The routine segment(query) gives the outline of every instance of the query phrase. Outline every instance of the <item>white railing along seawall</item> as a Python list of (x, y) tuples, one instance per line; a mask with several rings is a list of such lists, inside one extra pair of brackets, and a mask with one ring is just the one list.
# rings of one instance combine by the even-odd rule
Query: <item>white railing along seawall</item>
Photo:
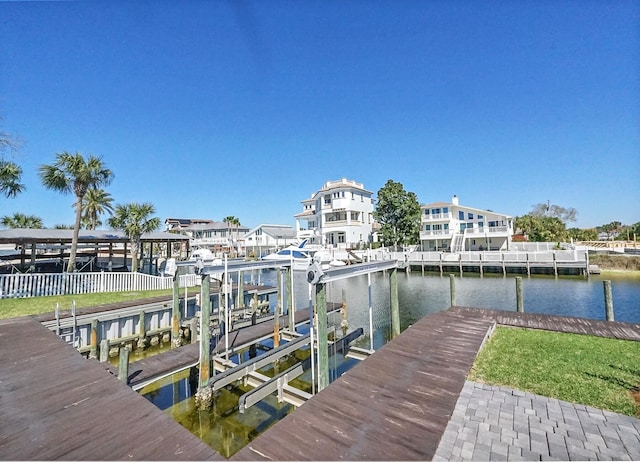
[[(40, 296), (65, 295), (75, 295), (93, 293), (145, 290), (154, 290), (171, 289), (173, 285), (173, 278), (148, 275), (142, 273), (120, 272), (94, 272), (92, 273), (45, 273), (0, 275), (0, 298), (22, 298)], [(194, 274), (180, 275), (180, 287), (185, 287), (197, 285), (201, 277)]]

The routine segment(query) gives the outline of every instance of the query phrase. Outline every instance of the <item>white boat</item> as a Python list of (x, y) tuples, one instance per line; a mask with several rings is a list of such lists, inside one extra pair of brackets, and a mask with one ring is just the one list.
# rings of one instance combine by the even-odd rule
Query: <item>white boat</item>
[(293, 270), (306, 270), (312, 261), (312, 254), (304, 248), (307, 241), (305, 239), (301, 244), (288, 246), (278, 251), (262, 257), (262, 261), (276, 261), (280, 262), (284, 261), (291, 262)]

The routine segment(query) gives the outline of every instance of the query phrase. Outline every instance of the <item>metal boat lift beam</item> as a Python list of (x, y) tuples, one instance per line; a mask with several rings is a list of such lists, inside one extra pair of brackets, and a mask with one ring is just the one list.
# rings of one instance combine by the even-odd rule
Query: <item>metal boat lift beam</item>
[[(226, 268), (229, 272), (246, 271), (266, 269), (285, 268), (291, 267), (291, 261), (228, 261)], [(202, 275), (213, 274), (218, 274), (225, 271), (225, 264), (217, 265), (204, 265), (200, 260), (188, 260), (175, 263), (177, 267), (195, 267), (198, 274)]]
[(244, 377), (250, 373), (272, 363), (278, 359), (297, 350), (298, 349), (310, 344), (310, 335), (305, 335), (268, 352), (256, 357), (222, 373), (211, 377), (208, 384), (214, 392)]
[(332, 282), (352, 277), (398, 268), (398, 260), (385, 260), (383, 261), (373, 262), (350, 265), (324, 271), (324, 275), (319, 282), (323, 283)]
[(298, 363), (259, 386), (241, 396), (239, 402), (239, 412), (243, 413), (250, 407), (259, 402), (276, 391), (278, 391), (278, 402), (282, 402), (284, 387), (292, 380), (303, 374), (304, 371), (302, 363)]

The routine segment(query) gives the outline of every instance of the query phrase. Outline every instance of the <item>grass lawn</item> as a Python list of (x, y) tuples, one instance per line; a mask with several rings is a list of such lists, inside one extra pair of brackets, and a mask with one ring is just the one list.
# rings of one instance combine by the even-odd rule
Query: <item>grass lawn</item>
[(631, 416), (640, 417), (640, 405), (633, 399), (640, 387), (640, 342), (604, 338), (582, 335), (500, 326), (481, 351), (469, 375), (470, 380), (509, 387), (570, 402), (583, 404)]
[[(124, 301), (141, 299), (172, 294), (172, 289), (166, 290), (134, 291), (88, 294), (23, 298), (0, 299), (0, 319), (54, 312), (56, 304), (58, 302), (61, 310), (69, 310), (74, 299), (76, 303), (76, 308), (121, 302)], [(191, 288), (188, 293), (192, 295), (194, 290), (199, 291), (199, 288)], [(184, 288), (180, 292), (180, 297), (184, 297)]]

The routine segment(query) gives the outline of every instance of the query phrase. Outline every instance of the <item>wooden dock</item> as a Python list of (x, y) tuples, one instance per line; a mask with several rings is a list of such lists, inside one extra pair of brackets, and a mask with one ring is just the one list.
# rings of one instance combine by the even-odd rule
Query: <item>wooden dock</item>
[[(281, 420), (233, 456), (231, 460), (431, 460), (434, 455), (470, 368), (487, 334), (495, 323), (640, 340), (640, 325), (452, 306), (449, 310), (424, 317), (364, 361), (358, 364), (298, 409)], [(225, 460), (219, 454), (113, 375), (106, 364), (86, 359), (31, 317), (0, 320), (0, 460)]]
[(107, 371), (104, 364), (83, 358), (77, 351), (31, 317), (23, 317), (0, 321), (0, 439), (0, 459), (5, 460), (225, 460), (222, 456), (159, 409)]

